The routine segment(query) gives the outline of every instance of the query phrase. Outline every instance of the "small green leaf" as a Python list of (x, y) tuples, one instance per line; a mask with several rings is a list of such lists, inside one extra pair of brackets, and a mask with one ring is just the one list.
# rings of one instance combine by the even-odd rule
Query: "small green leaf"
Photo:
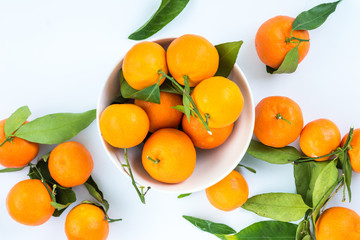
[(0, 173), (15, 172), (23, 170), (25, 167), (20, 167), (22, 168), (8, 168), (2, 169), (1, 168)]
[[(185, 110), (184, 105), (178, 105), (170, 107), (181, 112), (184, 114), (185, 114)], [(190, 112), (191, 116), (196, 117), (196, 115), (193, 109), (190, 109)]]
[(265, 240), (263, 239), (270, 240), (294, 240), (296, 233), (297, 225), (291, 223), (275, 221), (260, 221), (262, 222), (257, 222), (243, 229), (235, 235), (225, 235), (217, 236), (221, 239), (226, 240)]
[[(44, 159), (40, 158), (36, 165), (37, 169), (38, 169), (45, 180), (48, 184), (52, 185), (53, 184), (57, 182), (52, 178), (48, 168), (48, 161), (47, 163)], [(37, 179), (41, 180), (41, 177), (38, 173), (35, 168), (31, 167), (30, 167), (28, 175), (31, 179)], [(57, 185), (59, 185), (58, 183)]]
[(115, 96), (115, 98), (111, 104), (121, 104), (126, 103), (130, 100), (124, 98), (121, 94), (121, 91), (119, 94)]
[(309, 236), (310, 236), (309, 220), (307, 219), (303, 219), (299, 224), (297, 228), (296, 235), (296, 240), (301, 240), (305, 239)]
[(24, 124), (27, 119), (31, 114), (30, 110), (29, 110), (28, 106), (23, 106), (18, 109), (6, 120), (4, 128), (5, 135), (7, 138), (12, 136), (13, 133), (20, 127)]
[(256, 170), (252, 168), (239, 163), (237, 166), (240, 167), (244, 168), (253, 173), (256, 173)]
[(185, 219), (201, 230), (212, 234), (218, 234), (222, 235), (227, 234), (232, 234), (236, 233), (236, 231), (230, 227), (224, 224), (218, 223), (194, 217), (188, 216), (183, 215), (184, 220)]
[(267, 65), (266, 64), (266, 69), (267, 73), (273, 74), (273, 73), (277, 70), (273, 68)]
[(123, 98), (132, 99), (137, 99), (141, 100), (160, 104), (160, 89), (158, 84), (156, 83), (144, 89), (140, 90), (140, 91), (133, 88), (127, 83), (123, 76), (122, 70), (120, 73), (120, 88), (121, 94)]
[(185, 194), (180, 194), (177, 198), (179, 199), (184, 198), (191, 195), (193, 193), (187, 193)]
[(317, 217), (320, 210), (336, 186), (336, 182), (338, 181), (339, 174), (337, 169), (336, 167), (337, 161), (333, 160), (326, 165), (318, 176), (315, 182), (314, 187), (312, 199), (313, 199), (314, 211), (313, 218), (315, 221)]
[[(186, 95), (184, 93), (183, 95), (183, 99), (184, 113), (186, 116), (188, 121), (190, 122), (191, 110), (190, 101)], [(190, 87), (189, 83), (186, 76), (185, 78), (184, 76), (184, 86), (185, 84), (184, 91), (189, 94), (190, 94)]]
[[(54, 217), (56, 217), (60, 216), (67, 207), (76, 201), (76, 195), (74, 191), (70, 188), (62, 188), (58, 187), (55, 189), (55, 193), (56, 203), (51, 202), (53, 203), (51, 204), (56, 208), (55, 212), (53, 214)], [(54, 204), (56, 204), (56, 206), (53, 205)]]
[(81, 131), (87, 127), (93, 122), (96, 117), (96, 109), (81, 113), (61, 113), (51, 114), (38, 118), (23, 125), (15, 132), (14, 136), (24, 139), (28, 141), (43, 144), (56, 144), (64, 142), (71, 139), (75, 136)]
[(167, 79), (161, 84), (160, 89), (160, 91), (165, 92), (172, 93), (180, 95), (184, 95), (182, 94), (184, 93), (169, 80)]
[(109, 208), (109, 204), (107, 200), (104, 199), (102, 191), (101, 191), (96, 183), (91, 176), (90, 176), (88, 180), (84, 184), (90, 194), (91, 195), (98, 201), (102, 204), (105, 210), (105, 212), (107, 212)]
[(314, 205), (312, 199), (315, 183), (319, 175), (322, 171), (327, 165), (329, 163), (325, 162), (318, 162), (310, 161), (312, 162), (307, 162), (296, 164), (294, 166), (294, 174), (297, 193), (301, 195), (303, 198), (304, 202), (308, 205), (312, 207), (314, 207)]
[[(282, 63), (278, 69), (276, 71), (272, 72), (272, 74), (291, 73), (295, 72), (297, 68), (299, 59), (299, 55), (298, 46), (292, 48), (286, 55)], [(271, 69), (267, 67), (267, 71), (269, 72), (270, 70)]]
[(175, 18), (179, 14), (180, 14), (187, 4), (188, 4), (189, 0), (162, 0), (161, 5), (152, 17), (142, 26), (128, 37), (129, 39), (136, 40), (142, 40), (147, 38), (151, 36), (160, 30)]
[(267, 162), (275, 164), (285, 164), (296, 160), (300, 158), (301, 156), (300, 152), (295, 148), (290, 146), (288, 146), (281, 148), (275, 148), (267, 146), (257, 141), (251, 140), (251, 142), (249, 148), (247, 149), (247, 153), (254, 157)]
[(249, 211), (251, 211), (261, 216), (273, 219), (275, 220), (288, 222), (291, 221), (296, 221), (304, 217), (304, 215), (310, 207), (305, 204), (300, 194), (286, 193), (267, 193), (254, 196), (248, 199), (242, 207), (243, 208)]
[(233, 68), (237, 58), (239, 50), (243, 43), (243, 41), (234, 41), (236, 42), (231, 42), (220, 44), (215, 46), (219, 54), (219, 66), (217, 71), (214, 76), (219, 76), (228, 77), (228, 76)]
[(293, 30), (312, 30), (317, 28), (323, 24), (329, 16), (331, 14), (335, 11), (337, 6), (340, 1), (335, 1), (337, 2), (325, 3), (318, 5), (311, 9), (307, 11), (305, 11), (299, 14), (294, 21), (292, 27)]

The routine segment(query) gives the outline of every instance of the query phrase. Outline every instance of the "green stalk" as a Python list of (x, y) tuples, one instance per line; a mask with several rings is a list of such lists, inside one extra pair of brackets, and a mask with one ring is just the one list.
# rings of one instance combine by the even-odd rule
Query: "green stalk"
[(209, 134), (212, 135), (212, 133), (208, 125), (203, 118), (198, 109), (195, 103), (192, 98), (185, 90), (175, 79), (171, 77), (161, 70), (159, 70), (158, 73), (161, 74), (174, 83), (183, 93), (189, 100), (193, 106), (193, 108), (196, 114), (199, 118)]
[(141, 193), (137, 185), (133, 176), (133, 175), (130, 164), (129, 163), (127, 153), (127, 148), (124, 148), (124, 157), (126, 161), (127, 167), (126, 165), (127, 169), (128, 167), (130, 178), (131, 176), (132, 184), (134, 187), (142, 203), (144, 204), (146, 203), (145, 201), (145, 197), (144, 195), (146, 194)]

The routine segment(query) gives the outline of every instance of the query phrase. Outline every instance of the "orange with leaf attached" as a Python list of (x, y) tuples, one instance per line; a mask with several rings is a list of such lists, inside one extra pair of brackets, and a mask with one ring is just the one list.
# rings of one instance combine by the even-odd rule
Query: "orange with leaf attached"
[[(304, 41), (299, 44), (299, 40), (289, 40), (291, 37), (292, 23), (293, 25), (294, 18), (286, 16), (277, 16), (270, 19), (263, 23), (258, 30), (255, 39), (255, 45), (257, 53), (261, 61), (265, 64), (275, 69), (278, 69), (285, 57), (288, 52), (295, 47), (298, 46), (299, 58), (298, 64), (304, 59), (308, 52), (310, 47), (310, 41)], [(297, 30), (293, 31), (293, 37), (298, 38), (304, 40), (309, 40), (309, 35), (308, 31), (304, 30)]]
[(31, 226), (35, 226), (40, 225), (44, 223), (51, 217), (55, 210), (55, 209), (51, 204), (52, 200), (50, 195), (47, 189), (43, 183), (39, 180), (35, 179), (27, 179), (29, 180), (24, 180), (18, 183), (12, 188), (8, 194), (6, 201), (7, 210), (12, 218), (16, 221), (22, 224)]
[[(37, 155), (39, 151), (39, 144), (30, 142), (20, 138), (14, 137), (9, 141), (5, 142), (0, 148), (0, 164), (5, 167), (10, 168), (20, 168), (25, 166), (34, 159)], [(6, 139), (4, 128), (6, 120), (7, 119), (0, 121), (0, 144), (2, 144)]]
[(254, 133), (257, 138), (265, 145), (278, 148), (286, 146), (294, 141), (298, 138), (303, 127), (303, 117), (301, 109), (297, 103), (287, 97), (277, 96), (272, 96), (263, 99), (258, 103), (255, 109), (255, 120)]

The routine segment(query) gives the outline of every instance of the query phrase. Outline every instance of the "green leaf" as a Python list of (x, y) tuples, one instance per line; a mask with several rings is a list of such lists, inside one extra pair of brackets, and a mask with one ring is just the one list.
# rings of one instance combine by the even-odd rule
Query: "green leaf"
[(115, 98), (111, 104), (121, 104), (126, 103), (130, 100), (124, 98), (121, 94), (121, 91), (119, 94), (115, 96)]
[(272, 240), (294, 240), (296, 233), (297, 225), (291, 223), (275, 221), (260, 221), (262, 222), (257, 222), (243, 229), (235, 235), (227, 235), (217, 236), (221, 239), (226, 240), (265, 240), (263, 239)]
[(299, 59), (299, 55), (298, 46), (297, 46), (293, 48), (286, 54), (286, 55), (282, 63), (279, 68), (275, 71), (271, 73), (271, 70), (268, 66), (266, 70), (272, 74), (291, 73), (295, 72), (297, 68)]
[(123, 76), (122, 70), (120, 73), (120, 88), (121, 94), (123, 98), (137, 99), (141, 100), (160, 104), (160, 89), (158, 84), (157, 83), (150, 86), (144, 89), (140, 90), (140, 91), (133, 88), (127, 83)]
[[(181, 112), (184, 114), (185, 114), (185, 110), (184, 105), (178, 105), (170, 107)], [(196, 117), (196, 115), (193, 109), (190, 108), (190, 112), (191, 116)]]
[(104, 199), (102, 191), (101, 191), (96, 183), (91, 176), (90, 176), (88, 180), (84, 184), (90, 194), (91, 195), (98, 201), (102, 204), (105, 210), (105, 212), (107, 212), (109, 208), (109, 204), (107, 200)]
[[(183, 95), (183, 99), (184, 113), (186, 116), (188, 121), (190, 122), (191, 110), (190, 101), (184, 93)], [(190, 86), (188, 81), (187, 78), (184, 77), (184, 91), (189, 94), (190, 94)]]
[(335, 11), (337, 6), (340, 1), (339, 1), (334, 2), (321, 4), (307, 11), (305, 11), (299, 14), (294, 21), (292, 27), (293, 30), (312, 30), (317, 28), (323, 24), (326, 20), (330, 14), (331, 14)]
[(291, 221), (296, 221), (304, 217), (304, 215), (310, 207), (305, 204), (300, 194), (286, 193), (267, 193), (254, 196), (248, 199), (242, 207), (243, 208), (249, 211), (251, 211), (261, 216), (273, 219), (275, 220), (288, 222)]
[(314, 211), (313, 218), (315, 221), (317, 217), (320, 210), (334, 189), (335, 189), (336, 185), (339, 175), (338, 171), (336, 167), (337, 161), (333, 160), (326, 165), (318, 176), (315, 182), (312, 199), (313, 199)]
[(193, 193), (187, 193), (185, 194), (180, 194), (177, 198), (179, 199), (184, 198), (191, 195)]
[(307, 239), (309, 236), (311, 240), (311, 237), (309, 224), (309, 220), (307, 219), (303, 219), (299, 224), (297, 228), (296, 235), (296, 240), (300, 240)]
[(183, 92), (170, 81), (171, 80), (166, 79), (160, 87), (160, 91), (165, 92), (172, 93), (180, 95), (183, 95)]
[(252, 168), (239, 163), (237, 166), (240, 167), (244, 168), (253, 173), (256, 173), (256, 170)]
[(288, 146), (281, 148), (275, 148), (267, 146), (257, 141), (251, 140), (251, 142), (249, 148), (247, 149), (247, 153), (256, 158), (273, 164), (285, 164), (296, 160), (300, 158), (301, 156), (300, 152), (295, 148), (290, 146)]
[(243, 43), (243, 41), (234, 41), (236, 42), (231, 42), (220, 44), (215, 46), (219, 54), (219, 66), (217, 71), (214, 76), (219, 76), (228, 77), (228, 76), (233, 68), (237, 58), (239, 50)]
[(236, 233), (236, 231), (230, 227), (224, 224), (218, 223), (194, 217), (188, 216), (183, 215), (183, 218), (187, 220), (195, 226), (203, 231), (213, 234), (218, 234), (222, 235), (228, 234), (232, 234)]
[[(58, 185), (54, 179), (52, 178), (48, 168), (48, 162), (46, 161), (42, 158), (40, 158), (36, 165), (37, 169), (38, 169), (45, 180), (49, 185), (57, 184)], [(28, 175), (31, 179), (37, 179), (41, 180), (41, 176), (38, 173), (35, 168), (31, 167), (30, 167)], [(46, 156), (45, 154), (44, 156)]]
[(312, 199), (315, 183), (319, 175), (322, 171), (327, 165), (329, 163), (325, 162), (318, 162), (310, 161), (312, 162), (307, 162), (301, 163), (294, 165), (294, 175), (297, 193), (301, 195), (303, 198), (304, 202), (308, 205), (312, 207), (314, 207), (314, 205)]
[[(74, 191), (70, 188), (63, 188), (57, 187), (55, 191), (55, 193), (56, 203), (52, 202), (52, 205), (56, 208), (55, 212), (53, 214), (54, 217), (56, 217), (60, 216), (67, 207), (76, 201), (76, 195)], [(54, 203), (56, 206), (53, 205)]]
[(277, 70), (273, 68), (267, 65), (266, 64), (266, 69), (267, 73), (273, 74), (273, 73)]
[(15, 172), (23, 170), (25, 167), (20, 167), (22, 168), (8, 168), (2, 169), (1, 168), (0, 173)]
[(14, 132), (20, 127), (24, 124), (27, 119), (31, 114), (30, 110), (29, 110), (28, 106), (23, 106), (18, 109), (7, 119), (5, 123), (4, 130), (6, 138), (11, 137)]
[(189, 0), (162, 0), (161, 5), (152, 17), (142, 26), (128, 37), (129, 39), (136, 40), (142, 40), (147, 38), (151, 36), (160, 30), (175, 18), (179, 14), (180, 14), (187, 4), (188, 4)]
[(96, 109), (81, 113), (61, 113), (51, 114), (38, 118), (23, 125), (15, 132), (14, 136), (24, 139), (28, 141), (43, 144), (56, 144), (64, 142), (71, 139), (75, 136), (81, 131), (87, 127), (93, 122), (96, 117)]

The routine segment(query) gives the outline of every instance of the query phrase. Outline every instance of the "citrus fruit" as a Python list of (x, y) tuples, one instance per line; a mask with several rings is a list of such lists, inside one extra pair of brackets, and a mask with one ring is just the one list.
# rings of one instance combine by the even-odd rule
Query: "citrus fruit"
[(198, 118), (191, 116), (189, 122), (185, 114), (182, 119), (182, 126), (183, 130), (191, 139), (194, 145), (199, 148), (206, 149), (211, 149), (219, 146), (225, 142), (230, 135), (233, 129), (234, 124), (233, 123), (225, 127), (221, 128), (211, 128), (212, 135), (210, 135), (204, 127), (202, 123)]
[(22, 224), (31, 226), (35, 226), (40, 225), (44, 223), (51, 217), (55, 210), (51, 203), (52, 200), (50, 195), (44, 184), (40, 180), (34, 179), (29, 179), (21, 181), (13, 186), (13, 187), (9, 192), (6, 199), (6, 205), (10, 216), (16, 221)]
[(316, 223), (316, 240), (356, 240), (360, 239), (360, 216), (354, 211), (350, 209), (342, 207), (332, 207), (323, 212), (320, 216)]
[(141, 108), (133, 104), (114, 104), (107, 107), (102, 113), (99, 122), (100, 130), (103, 138), (111, 145), (118, 148), (130, 148), (135, 146), (141, 143), (145, 138), (149, 130), (149, 119), (145, 111)]
[[(298, 45), (298, 40), (293, 40), (289, 43), (287, 39), (291, 38), (291, 31), (294, 18), (286, 16), (277, 16), (270, 19), (263, 23), (258, 30), (255, 39), (255, 45), (257, 53), (261, 61), (265, 64), (275, 69), (279, 68), (284, 59), (286, 55), (290, 50)], [(310, 42), (301, 42), (298, 47), (299, 55), (299, 63), (304, 59), (308, 52), (310, 47)], [(306, 40), (309, 39), (309, 35), (308, 31), (302, 30), (293, 30), (293, 36), (297, 38)]]
[(154, 132), (159, 129), (164, 128), (177, 128), (180, 123), (182, 116), (181, 112), (172, 108), (173, 106), (182, 105), (182, 97), (176, 94), (164, 92), (160, 92), (160, 104), (145, 101), (141, 100), (135, 99), (135, 104), (145, 110), (149, 118), (150, 123), (149, 128), (149, 132)]
[(123, 74), (125, 79), (131, 87), (137, 90), (141, 90), (154, 84), (159, 81), (159, 85), (161, 85), (165, 79), (165, 78), (160, 75), (158, 71), (161, 70), (166, 73), (168, 73), (167, 69), (166, 60), (166, 54), (164, 48), (155, 42), (143, 41), (133, 46), (127, 53), (124, 58), (122, 66)]
[(196, 106), (197, 106), (204, 119), (208, 118), (208, 126), (211, 128), (222, 128), (227, 126), (235, 122), (241, 113), (243, 108), (244, 103), (244, 99), (242, 94), (238, 86), (232, 81), (228, 79), (223, 77), (218, 76), (206, 79), (199, 83), (194, 89), (191, 96), (192, 96)]
[(294, 141), (298, 138), (303, 127), (303, 117), (302, 112), (298, 104), (289, 98), (280, 96), (271, 96), (263, 99), (258, 103), (255, 109), (255, 119), (254, 134), (259, 140), (259, 141), (268, 146), (280, 148), (286, 146)]
[(107, 239), (109, 232), (109, 224), (106, 218), (105, 214), (102, 209), (92, 204), (82, 203), (71, 210), (68, 214), (66, 218), (65, 225), (65, 232), (68, 240), (76, 240), (80, 239), (87, 240), (103, 240)]
[(216, 49), (208, 40), (203, 37), (197, 35), (187, 34), (182, 36), (175, 39), (169, 46), (166, 54), (168, 67), (171, 74), (175, 79), (178, 82), (184, 86), (184, 76), (188, 77), (189, 84), (191, 87), (196, 85), (201, 81), (208, 78), (212, 77), (217, 71), (219, 63), (219, 55)]
[[(299, 141), (300, 147), (304, 154), (308, 156), (313, 158), (318, 157), (329, 154), (333, 151), (337, 149), (340, 145), (341, 137), (340, 131), (336, 124), (331, 121), (327, 119), (318, 119), (308, 123), (303, 129), (300, 135), (300, 139)], [(325, 157), (318, 159), (314, 159), (317, 161), (324, 161), (330, 158), (330, 156)]]
[(206, 189), (206, 195), (210, 203), (215, 207), (221, 210), (226, 211), (230, 211), (235, 209), (243, 205), (247, 201), (249, 193), (248, 185), (246, 181), (242, 175), (238, 171), (233, 170), (232, 172), (219, 182), (212, 186)]
[(76, 142), (72, 141), (60, 144), (51, 151), (50, 156), (48, 162), (48, 166), (50, 173), (51, 177), (63, 187), (72, 187), (80, 185), (86, 182), (90, 176), (93, 169), (93, 160), (90, 154), (83, 144)]
[[(10, 168), (20, 168), (25, 166), (34, 159), (37, 155), (39, 151), (39, 144), (30, 142), (20, 138), (15, 137), (10, 141), (5, 142), (0, 148), (0, 164), (5, 167)], [(6, 139), (4, 128), (6, 120), (7, 119), (0, 121), (0, 144), (2, 144)]]
[(151, 177), (161, 182), (168, 183), (178, 183), (183, 181), (190, 177), (194, 170), (196, 162), (196, 152), (193, 144), (190, 138), (183, 132), (176, 129), (169, 128), (165, 128), (157, 131), (151, 135), (145, 144), (142, 153), (142, 162), (145, 169)]
[[(355, 129), (353, 133), (353, 137), (351, 142), (350, 143), (350, 149), (348, 149), (348, 152), (352, 168), (354, 171), (360, 173), (360, 129)], [(347, 133), (343, 138), (341, 145), (343, 147), (347, 139), (348, 135)]]

